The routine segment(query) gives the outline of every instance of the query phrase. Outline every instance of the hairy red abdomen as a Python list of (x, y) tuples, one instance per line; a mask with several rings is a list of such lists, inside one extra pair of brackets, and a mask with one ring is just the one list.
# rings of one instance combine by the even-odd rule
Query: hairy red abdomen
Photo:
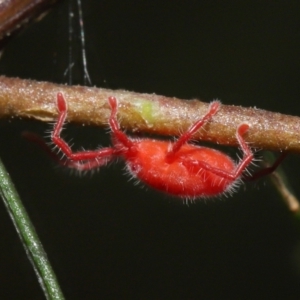
[(226, 179), (198, 166), (194, 166), (192, 162), (204, 162), (215, 168), (219, 168), (225, 171), (233, 172), (235, 168), (234, 162), (226, 155), (216, 150), (197, 146), (192, 144), (186, 144), (181, 147), (179, 151), (174, 154), (171, 159), (166, 159), (170, 144), (169, 142), (146, 139), (145, 140), (133, 141), (134, 145), (131, 150), (124, 154), (128, 169), (133, 176), (154, 188), (177, 196), (186, 197), (197, 197), (214, 196), (220, 193), (226, 192), (232, 186), (233, 180)]

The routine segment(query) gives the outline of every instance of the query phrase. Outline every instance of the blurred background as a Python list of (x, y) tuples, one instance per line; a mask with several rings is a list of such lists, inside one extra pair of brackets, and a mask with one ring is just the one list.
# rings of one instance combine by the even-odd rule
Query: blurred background
[[(233, 197), (208, 200), (198, 200), (187, 205), (182, 201), (141, 186), (134, 186), (124, 174), (124, 164), (120, 162), (102, 169), (94, 175), (79, 176), (59, 167), (40, 149), (21, 137), (22, 131), (27, 130), (43, 135), (52, 127), (39, 121), (14, 119), (0, 120), (0, 155), (12, 178), (45, 248), (67, 299), (298, 299), (300, 290), (300, 228), (267, 178), (242, 186)], [(300, 115), (300, 59), (300, 3), (296, 1), (116, 1), (98, 1), (86, 0), (82, 3), (86, 44), (87, 66), (94, 86), (166, 95), (186, 99), (197, 98), (208, 102), (217, 98), (225, 104), (253, 106), (286, 114)], [(60, 3), (43, 19), (27, 28), (7, 45), (0, 61), (0, 75), (68, 84), (69, 46), (69, 7), (73, 5), (75, 38), (71, 41), (74, 66), (72, 80), (74, 84), (84, 84), (76, 1), (67, 0)], [(0, 299), (44, 299), (41, 289), (4, 206), (0, 204)], [(65, 133), (66, 138), (74, 142), (74, 149), (89, 148), (110, 144), (105, 129), (69, 124)], [(300, 197), (300, 157), (291, 154), (283, 165), (295, 193)], [(229, 149), (235, 158), (237, 152)]]

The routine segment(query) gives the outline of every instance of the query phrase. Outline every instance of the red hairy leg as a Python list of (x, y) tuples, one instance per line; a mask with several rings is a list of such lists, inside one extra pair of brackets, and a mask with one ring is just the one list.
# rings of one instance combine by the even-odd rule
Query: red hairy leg
[(247, 132), (249, 128), (249, 124), (241, 124), (237, 129), (236, 135), (240, 146), (244, 154), (242, 159), (237, 166), (233, 172), (229, 172), (223, 169), (218, 168), (214, 167), (207, 163), (203, 161), (198, 161), (186, 159), (183, 162), (186, 167), (197, 172), (201, 168), (206, 170), (225, 179), (233, 181), (239, 178), (243, 172), (251, 162), (253, 159), (253, 154), (252, 152), (244, 140), (243, 135)]
[(53, 160), (62, 166), (67, 167), (74, 168), (80, 171), (88, 170), (99, 167), (103, 165), (105, 165), (114, 157), (112, 156), (107, 156), (104, 158), (96, 158), (96, 159), (84, 162), (78, 162), (72, 161), (67, 158), (62, 158), (57, 154), (53, 152), (41, 137), (31, 132), (24, 131), (21, 135), (31, 142), (33, 142), (43, 149)]
[[(118, 108), (117, 101), (115, 97), (111, 96), (108, 100), (109, 103), (111, 108), (111, 115), (109, 119), (110, 128), (111, 128), (113, 134), (113, 138), (114, 138), (113, 142), (116, 143), (116, 147), (118, 148), (118, 146), (122, 148), (125, 146), (128, 149), (132, 147), (133, 146), (133, 142), (127, 137), (125, 133), (120, 130), (119, 121), (118, 123), (117, 116), (116, 117)], [(124, 150), (123, 151), (120, 149), (122, 153)]]
[(177, 141), (173, 144), (171, 149), (168, 152), (166, 157), (168, 160), (172, 160), (172, 157), (173, 159), (175, 153), (179, 151), (181, 147), (189, 141), (195, 133), (213, 117), (217, 112), (220, 106), (220, 102), (216, 100), (210, 103), (208, 112), (199, 120), (194, 124), (184, 133), (179, 137)]
[[(61, 131), (67, 115), (67, 104), (62, 94), (63, 93), (57, 93), (57, 107), (59, 114), (58, 118), (51, 136), (53, 143), (65, 154), (67, 159), (71, 161), (88, 161), (87, 163), (94, 167), (97, 167), (103, 164), (112, 157), (115, 153), (115, 149), (108, 147), (93, 151), (80, 151), (74, 153), (70, 147), (60, 136)], [(70, 163), (69, 165), (76, 168), (80, 165), (77, 163)]]

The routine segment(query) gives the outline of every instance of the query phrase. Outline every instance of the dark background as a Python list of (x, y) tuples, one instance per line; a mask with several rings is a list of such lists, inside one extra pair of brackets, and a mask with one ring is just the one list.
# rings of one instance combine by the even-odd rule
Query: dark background
[[(242, 186), (233, 197), (203, 201), (199, 200), (189, 205), (149, 189), (134, 186), (124, 175), (122, 163), (115, 164), (91, 176), (77, 176), (56, 166), (38, 147), (21, 138), (21, 131), (28, 130), (44, 136), (49, 125), (37, 121), (11, 119), (0, 121), (0, 155), (11, 176), (41, 239), (67, 299), (295, 299), (299, 299), (300, 285), (300, 257), (299, 228), (267, 179)], [(83, 7), (89, 73), (95, 86), (160, 94), (186, 99), (197, 98), (208, 101), (218, 97), (225, 104), (252, 106), (294, 115), (300, 115), (299, 97), (300, 93), (300, 1), (154, 1), (98, 1), (84, 0)], [(41, 21), (32, 25), (10, 42), (0, 61), (0, 74), (63, 83), (69, 82), (64, 73), (68, 66), (68, 1), (64, 1)], [(0, 299), (43, 299), (43, 294), (3, 204), (0, 214)], [(100, 144), (108, 144), (109, 140), (103, 129), (70, 125), (66, 134), (78, 147), (93, 148)], [(295, 192), (300, 196), (300, 158), (291, 154), (283, 164)], [(74, 62), (73, 83), (84, 84), (78, 38), (72, 41)]]

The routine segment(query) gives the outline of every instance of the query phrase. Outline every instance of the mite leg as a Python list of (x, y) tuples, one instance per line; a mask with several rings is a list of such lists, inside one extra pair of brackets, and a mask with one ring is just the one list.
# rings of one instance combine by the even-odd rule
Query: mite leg
[(229, 180), (234, 181), (240, 177), (242, 173), (253, 160), (253, 154), (251, 150), (248, 146), (243, 137), (243, 135), (247, 132), (249, 128), (249, 124), (241, 124), (237, 129), (236, 136), (240, 146), (243, 152), (243, 158), (238, 164), (233, 172), (229, 172), (225, 170), (215, 167), (203, 161), (193, 161), (188, 158), (182, 162), (188, 168), (200, 170), (198, 169), (204, 169), (217, 175), (225, 179)]
[[(105, 160), (108, 156), (108, 158), (115, 154), (115, 148), (104, 148), (96, 150), (85, 151), (73, 152), (71, 148), (60, 136), (61, 131), (67, 115), (67, 104), (62, 94), (63, 93), (57, 93), (57, 108), (59, 113), (58, 118), (53, 131), (51, 135), (51, 138), (53, 142), (65, 155), (68, 160), (73, 161), (84, 161), (88, 160), (90, 161), (95, 160), (99, 162)], [(95, 163), (95, 164), (99, 166), (99, 163)]]
[(213, 117), (217, 112), (221, 104), (219, 101), (212, 101), (210, 105), (207, 113), (187, 130), (186, 132), (182, 134), (174, 144), (167, 154), (167, 158), (171, 159), (174, 154), (178, 151), (179, 151), (182, 146), (183, 145), (189, 141), (195, 133)]

